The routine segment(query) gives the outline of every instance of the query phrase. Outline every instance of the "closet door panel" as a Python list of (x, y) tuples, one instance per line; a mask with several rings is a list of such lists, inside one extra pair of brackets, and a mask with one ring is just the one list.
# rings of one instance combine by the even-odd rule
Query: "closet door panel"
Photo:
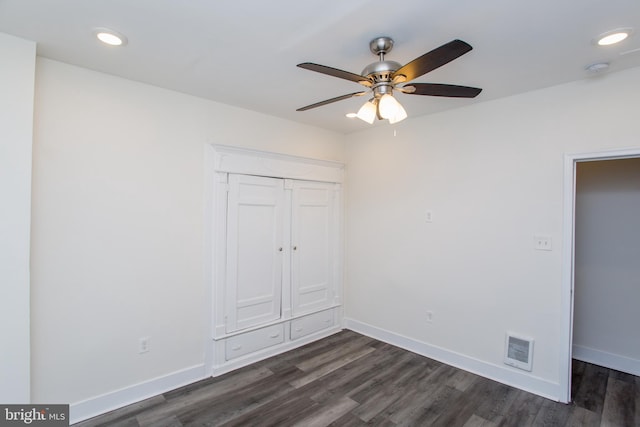
[(229, 175), (227, 255), (227, 281), (226, 285), (227, 313), (227, 333), (266, 323), (281, 318), (282, 253), (284, 196), (283, 181), (278, 179), (239, 175)]
[(291, 273), (292, 283), (292, 307), (294, 315), (308, 312), (321, 308), (329, 306), (333, 296), (332, 272), (333, 258), (333, 237), (335, 230), (333, 210), (334, 190), (334, 184), (313, 182), (294, 181), (293, 185), (292, 206), (292, 269)]

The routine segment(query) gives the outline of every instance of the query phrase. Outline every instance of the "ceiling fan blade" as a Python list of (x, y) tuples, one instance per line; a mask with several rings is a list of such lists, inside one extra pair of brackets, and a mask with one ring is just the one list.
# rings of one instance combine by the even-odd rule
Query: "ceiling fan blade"
[(322, 106), (339, 101), (353, 97), (363, 95), (368, 92), (364, 91), (362, 92), (358, 92), (344, 95), (333, 98), (316, 103), (303, 107), (297, 109), (296, 111), (304, 111), (318, 107)]
[(406, 76), (406, 81), (410, 81), (420, 76), (436, 69), (448, 63), (473, 49), (467, 42), (456, 39), (437, 48), (415, 59), (394, 72), (393, 77), (400, 75)]
[(302, 63), (297, 65), (298, 67), (309, 70), (332, 76), (359, 83), (365, 86), (370, 87), (372, 83), (369, 79), (363, 76), (357, 74), (334, 68), (313, 63)]
[(425, 83), (412, 83), (402, 88), (415, 87), (415, 91), (411, 92), (407, 91), (406, 93), (417, 95), (423, 95), (447, 97), (470, 98), (476, 97), (482, 90), (481, 88), (445, 84)]

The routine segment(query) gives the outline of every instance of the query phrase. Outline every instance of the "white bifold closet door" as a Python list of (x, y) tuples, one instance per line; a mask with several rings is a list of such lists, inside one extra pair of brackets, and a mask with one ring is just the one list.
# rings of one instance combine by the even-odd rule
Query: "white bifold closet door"
[(307, 313), (330, 306), (334, 297), (334, 268), (336, 227), (337, 221), (335, 215), (335, 201), (336, 195), (335, 184), (322, 182), (300, 181), (293, 181), (292, 188), (291, 242), (292, 248), (291, 268), (292, 310), (293, 315)]
[(227, 279), (225, 288), (226, 310), (226, 330), (230, 332), (260, 325), (281, 318), (283, 250), (284, 192), (284, 183), (282, 179), (229, 174), (229, 187), (227, 211)]

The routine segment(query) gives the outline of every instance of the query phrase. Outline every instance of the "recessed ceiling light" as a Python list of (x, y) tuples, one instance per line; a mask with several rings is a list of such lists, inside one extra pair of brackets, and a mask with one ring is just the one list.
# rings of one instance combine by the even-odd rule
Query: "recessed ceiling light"
[(606, 46), (615, 44), (620, 42), (624, 40), (631, 35), (633, 29), (629, 28), (620, 28), (615, 30), (609, 31), (598, 36), (595, 40), (596, 44), (602, 46)]
[(102, 42), (109, 45), (114, 46), (122, 46), (127, 44), (127, 38), (122, 34), (116, 31), (106, 28), (95, 28), (94, 32), (97, 38)]

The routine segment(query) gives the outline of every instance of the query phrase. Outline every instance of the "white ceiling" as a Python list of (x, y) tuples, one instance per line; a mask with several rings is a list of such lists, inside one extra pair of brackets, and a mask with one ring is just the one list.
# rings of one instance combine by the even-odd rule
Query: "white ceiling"
[[(526, 1), (502, 0), (271, 0), (0, 0), (0, 31), (35, 41), (41, 56), (279, 117), (345, 133), (371, 127), (358, 119), (347, 119), (344, 113), (355, 112), (366, 99), (357, 97), (303, 112), (295, 112), (296, 108), (363, 89), (358, 84), (295, 67), (300, 62), (313, 62), (356, 73), (377, 59), (368, 49), (369, 40), (386, 34), (395, 40), (394, 49), (386, 58), (403, 64), (451, 40), (459, 38), (472, 45), (475, 50), (414, 81), (457, 84), (484, 88), (476, 99), (455, 99), (398, 94), (398, 98), (411, 117), (463, 106), (589, 77), (583, 67), (603, 60), (611, 63), (608, 73), (640, 65), (640, 0), (548, 0)], [(592, 44), (592, 39), (604, 32), (621, 27), (634, 27), (636, 33), (617, 46), (599, 47)], [(93, 36), (94, 27), (108, 27), (127, 35), (129, 44), (118, 48), (102, 45)], [(375, 125), (389, 126), (385, 121)]]

